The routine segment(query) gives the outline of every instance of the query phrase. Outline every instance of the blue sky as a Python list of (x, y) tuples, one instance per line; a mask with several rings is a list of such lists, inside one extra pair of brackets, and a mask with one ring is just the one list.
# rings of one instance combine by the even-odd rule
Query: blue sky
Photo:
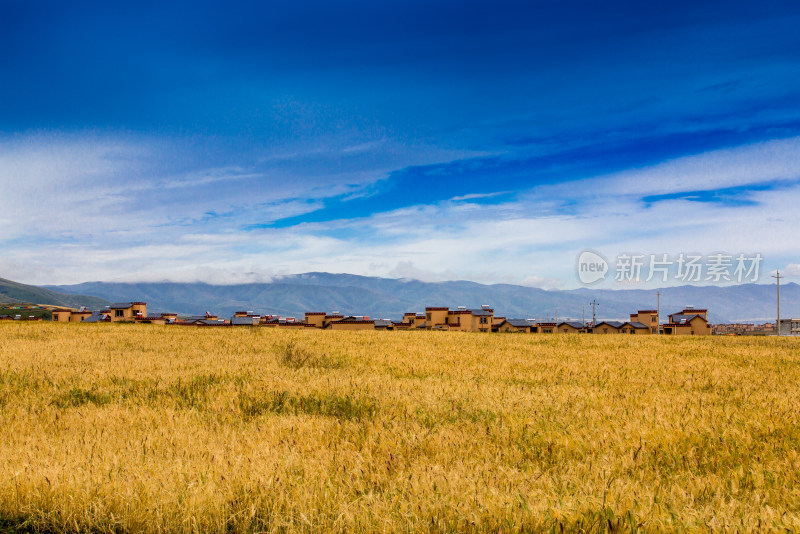
[[(9, 1), (0, 7), (0, 179), (0, 276), (30, 283), (68, 283), (92, 280), (198, 280), (233, 283), (315, 270), (430, 280), (463, 279), (563, 288), (577, 287), (576, 257), (589, 248), (612, 260), (621, 254), (763, 254), (763, 283), (775, 267), (800, 278), (800, 250), (791, 233), (800, 222), (800, 55), (800, 5), (795, 2), (677, 2), (653, 6), (635, 2), (233, 2), (142, 2), (124, 7), (92, 2), (59, 3)], [(630, 287), (608, 280), (606, 287)]]

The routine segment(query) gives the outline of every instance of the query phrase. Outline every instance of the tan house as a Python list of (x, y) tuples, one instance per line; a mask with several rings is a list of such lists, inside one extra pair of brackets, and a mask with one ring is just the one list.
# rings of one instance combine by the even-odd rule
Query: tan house
[(325, 327), (326, 329), (337, 330), (375, 330), (375, 320), (371, 320), (369, 317), (363, 316), (349, 316), (342, 319), (328, 323)]
[(619, 328), (619, 332), (623, 334), (646, 335), (652, 334), (649, 326), (637, 321), (630, 321), (625, 323)]
[(526, 319), (505, 319), (492, 329), (500, 333), (530, 333), (531, 331), (532, 322)]
[(658, 333), (659, 321), (659, 315), (657, 310), (638, 310), (636, 314), (630, 314), (630, 323), (640, 323), (648, 327), (651, 333), (656, 334)]
[(447, 329), (447, 320), (449, 311), (450, 311), (448, 307), (425, 307), (425, 328), (429, 330), (434, 329)]
[(554, 322), (539, 322), (532, 325), (531, 330), (533, 333), (552, 334), (557, 333), (558, 323)]
[(393, 329), (396, 330), (410, 330), (414, 328), (414, 323), (413, 318), (408, 322), (408, 314), (405, 314), (402, 321), (392, 321)]
[(482, 306), (481, 309), (470, 309), (460, 308), (456, 310), (448, 310), (445, 319), (445, 324), (449, 330), (476, 332), (492, 332), (494, 310), (487, 306)]
[(144, 302), (127, 302), (123, 303), (115, 303), (107, 307), (110, 311), (109, 315), (112, 322), (123, 322), (127, 321), (131, 322), (135, 320), (137, 316), (147, 316), (147, 304)]
[(52, 313), (52, 321), (57, 322), (68, 322), (71, 320), (72, 310), (58, 308), (60, 309), (53, 309), (51, 313)]
[(305, 323), (313, 326), (317, 328), (322, 328), (325, 326), (326, 312), (305, 312)]
[(94, 312), (83, 309), (77, 311), (63, 308), (52, 309), (52, 321), (61, 322), (82, 322), (91, 316)]
[(575, 321), (563, 321), (557, 324), (557, 333), (562, 334), (566, 334), (585, 333), (585, 328), (583, 323)]
[(424, 328), (426, 321), (426, 314), (420, 314), (413, 312), (408, 312), (403, 315), (402, 323), (406, 323), (410, 324), (410, 328)]
[(593, 330), (593, 333), (598, 334), (616, 334), (620, 333), (620, 329), (624, 323), (617, 321), (603, 321), (596, 324)]
[(706, 309), (697, 309), (688, 307), (680, 312), (669, 315), (669, 322), (661, 326), (661, 330), (664, 335), (711, 335), (711, 328), (708, 322)]

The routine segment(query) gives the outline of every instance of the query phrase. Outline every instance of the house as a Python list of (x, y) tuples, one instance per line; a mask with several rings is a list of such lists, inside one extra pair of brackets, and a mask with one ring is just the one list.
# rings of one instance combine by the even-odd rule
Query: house
[(107, 307), (110, 312), (111, 322), (133, 322), (137, 316), (147, 316), (147, 304), (144, 302), (124, 302), (122, 303), (114, 303)]
[(157, 324), (161, 325), (168, 324), (175, 324), (177, 320), (177, 314), (173, 313), (160, 313), (158, 314), (149, 314), (145, 316), (136, 316), (135, 322), (141, 324)]
[(200, 315), (190, 316), (183, 319), (175, 320), (173, 324), (188, 326), (194, 325), (195, 326), (222, 326), (229, 325), (231, 322), (224, 320), (220, 320), (218, 316), (207, 311), (204, 315)]
[(394, 322), (388, 319), (374, 319), (374, 328), (377, 330), (394, 330)]
[(371, 320), (368, 316), (348, 316), (341, 319), (328, 323), (325, 327), (326, 329), (337, 330), (375, 330), (375, 320)]
[(346, 317), (338, 311), (334, 311), (325, 315), (324, 322), (324, 326), (322, 327), (327, 327), (328, 324), (344, 319)]
[(405, 313), (401, 322), (404, 324), (409, 324), (411, 328), (416, 328), (421, 327), (425, 324), (426, 320), (426, 315), (413, 312)]
[(57, 322), (81, 322), (91, 316), (93, 312), (82, 308), (76, 311), (74, 310), (63, 308), (56, 308), (51, 310), (52, 316), (52, 321)]
[(407, 322), (403, 321), (392, 321), (392, 329), (395, 330), (409, 330), (413, 328), (413, 322)]
[(556, 329), (557, 333), (585, 333), (585, 327), (582, 322), (574, 321), (563, 321), (558, 324)]
[(322, 328), (325, 326), (326, 312), (305, 312), (305, 323), (313, 326), (317, 328)]
[(491, 332), (492, 328), (494, 311), (491, 307), (485, 305), (478, 309), (468, 309), (461, 307), (456, 310), (448, 310), (445, 316), (445, 326), (450, 330), (476, 332)]
[(781, 319), (779, 325), (779, 335), (784, 336), (800, 336), (800, 319), (794, 318), (792, 319)]
[(530, 333), (531, 331), (532, 321), (525, 319), (505, 319), (495, 326), (493, 326), (493, 330), (500, 333)]
[(603, 321), (596, 324), (593, 330), (593, 333), (598, 334), (615, 334), (620, 333), (620, 329), (624, 323), (619, 321)]
[(554, 322), (537, 322), (532, 325), (531, 330), (533, 333), (552, 334), (557, 332), (558, 323)]
[(59, 308), (52, 310), (52, 322), (68, 322), (71, 320), (72, 310)]
[(659, 315), (658, 310), (638, 310), (636, 314), (630, 314), (630, 322), (632, 323), (636, 322), (645, 325), (650, 329), (650, 333), (657, 334), (659, 325)]
[(429, 330), (434, 329), (447, 329), (447, 317), (450, 310), (448, 307), (425, 307), (425, 320), (424, 327)]
[(195, 315), (187, 317), (181, 320), (177, 321), (182, 324), (194, 324), (204, 320), (208, 320), (213, 321), (219, 320), (218, 315), (213, 314), (207, 311), (204, 315)]
[(162, 324), (160, 325), (166, 324), (166, 319), (162, 315), (158, 314), (151, 314), (146, 316), (137, 316), (135, 319), (136, 323), (141, 324)]
[(711, 329), (707, 317), (707, 310), (703, 309), (696, 309), (692, 307), (687, 307), (680, 312), (669, 315), (669, 322), (661, 326), (661, 330), (664, 335), (711, 335)]
[(643, 335), (651, 334), (651, 327), (637, 321), (630, 321), (623, 324), (619, 329), (620, 333), (626, 334)]
[(235, 314), (230, 321), (231, 326), (257, 326), (260, 322), (260, 316), (254, 315), (243, 315), (245, 316)]
[(298, 321), (293, 317), (282, 318), (277, 315), (265, 315), (259, 324), (264, 327), (279, 328), (292, 328), (296, 329), (309, 328), (317, 328), (312, 324), (307, 323), (304, 321)]
[(106, 322), (110, 322), (110, 315), (107, 310), (105, 311), (95, 311), (88, 317), (83, 320), (82, 323), (91, 323)]

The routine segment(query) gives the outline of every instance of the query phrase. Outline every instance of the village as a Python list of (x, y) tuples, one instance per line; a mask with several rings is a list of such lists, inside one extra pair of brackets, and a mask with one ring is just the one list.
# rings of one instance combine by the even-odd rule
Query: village
[(551, 334), (705, 335), (712, 335), (714, 327), (708, 323), (708, 310), (690, 306), (669, 315), (667, 321), (661, 323), (659, 310), (640, 310), (631, 314), (628, 321), (608, 320), (582, 321), (566, 320), (558, 321), (498, 316), (490, 305), (484, 305), (477, 309), (461, 306), (454, 309), (447, 307), (426, 307), (424, 313), (412, 312), (405, 313), (401, 320), (379, 319), (364, 315), (348, 315), (338, 312), (306, 312), (302, 319), (267, 314), (263, 315), (248, 311), (237, 311), (231, 318), (222, 318), (209, 312), (194, 316), (180, 316), (176, 313), (148, 313), (146, 301), (113, 303), (98, 312), (84, 309), (52, 308), (52, 321), (90, 323), (112, 322), (207, 327), (236, 327), (309, 328), (333, 330), (431, 330), (448, 331)]

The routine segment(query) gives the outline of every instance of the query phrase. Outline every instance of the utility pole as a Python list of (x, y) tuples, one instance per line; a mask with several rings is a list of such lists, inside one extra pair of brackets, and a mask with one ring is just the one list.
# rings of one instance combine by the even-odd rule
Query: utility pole
[(656, 334), (660, 334), (660, 290), (661, 289), (657, 290), (657, 319)]
[(596, 299), (593, 299), (593, 301), (589, 303), (592, 305), (592, 327), (593, 329), (596, 325), (596, 308), (599, 304), (597, 303)]
[(776, 279), (777, 285), (777, 313), (776, 334), (780, 337), (780, 279), (783, 278), (780, 274), (779, 270), (776, 270), (776, 275), (771, 276)]

